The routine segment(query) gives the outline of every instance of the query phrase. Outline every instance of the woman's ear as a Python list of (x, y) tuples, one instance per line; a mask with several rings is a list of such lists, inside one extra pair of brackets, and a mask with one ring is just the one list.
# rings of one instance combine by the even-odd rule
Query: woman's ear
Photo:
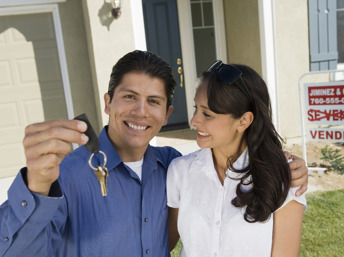
[(254, 119), (254, 114), (251, 112), (247, 112), (245, 113), (244, 113), (240, 119), (240, 123), (238, 129), (239, 132), (244, 132), (252, 123)]

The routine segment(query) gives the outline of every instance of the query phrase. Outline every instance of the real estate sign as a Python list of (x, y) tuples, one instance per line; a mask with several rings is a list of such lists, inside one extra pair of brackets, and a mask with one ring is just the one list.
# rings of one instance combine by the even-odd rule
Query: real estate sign
[[(308, 125), (331, 125), (335, 126), (340, 125), (344, 125), (344, 81), (338, 82), (331, 82), (311, 84), (305, 84), (304, 91), (305, 98), (306, 120)], [(307, 128), (307, 139), (310, 141), (323, 141), (344, 142), (344, 129), (328, 128), (311, 128)]]

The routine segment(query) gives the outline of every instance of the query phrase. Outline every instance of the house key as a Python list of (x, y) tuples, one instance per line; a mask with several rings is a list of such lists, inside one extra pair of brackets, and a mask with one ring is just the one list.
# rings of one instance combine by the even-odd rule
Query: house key
[[(106, 154), (98, 149), (100, 143), (97, 136), (92, 127), (85, 113), (74, 118), (75, 119), (83, 121), (87, 124), (87, 129), (84, 133), (89, 137), (89, 141), (87, 142), (85, 146), (87, 150), (92, 151), (92, 153), (90, 157), (88, 162), (90, 167), (93, 169), (96, 176), (100, 184), (100, 185), (102, 196), (106, 196), (107, 194), (107, 183), (108, 171), (106, 167), (107, 158)], [(96, 154), (102, 154), (103, 156), (104, 163), (99, 165), (95, 168), (92, 163), (92, 159), (95, 155)]]
[(89, 164), (92, 169), (93, 169), (96, 176), (100, 184), (102, 196), (106, 196), (107, 194), (107, 183), (108, 171), (106, 167), (105, 166), (107, 160), (106, 157), (105, 153), (101, 151), (99, 151), (104, 157), (104, 164), (102, 165), (97, 166), (97, 168), (95, 168), (92, 164), (92, 159), (94, 155), (94, 153), (93, 152), (89, 159)]
[(100, 184), (101, 188), (102, 197), (107, 195), (107, 183), (108, 171), (106, 167), (102, 165), (99, 165), (95, 171), (94, 171)]

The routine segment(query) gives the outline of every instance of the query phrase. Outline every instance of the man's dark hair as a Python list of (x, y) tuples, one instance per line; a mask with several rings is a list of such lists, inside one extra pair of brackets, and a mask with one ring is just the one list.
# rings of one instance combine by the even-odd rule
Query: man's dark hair
[(111, 102), (114, 92), (115, 88), (120, 84), (124, 75), (130, 72), (139, 72), (147, 75), (153, 78), (160, 78), (164, 83), (165, 87), (165, 91), (167, 98), (167, 103), (166, 110), (172, 104), (172, 100), (174, 92), (176, 86), (176, 82), (171, 69), (170, 65), (161, 57), (149, 51), (144, 51), (136, 50), (123, 56), (113, 67), (112, 72), (110, 76), (110, 80), (108, 89), (108, 93), (110, 96), (110, 100)]

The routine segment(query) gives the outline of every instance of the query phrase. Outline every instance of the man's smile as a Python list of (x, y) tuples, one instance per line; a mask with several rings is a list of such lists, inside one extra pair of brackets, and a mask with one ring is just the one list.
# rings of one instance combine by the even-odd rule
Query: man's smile
[(135, 125), (135, 124), (125, 121), (124, 122), (127, 126), (136, 130), (143, 131), (149, 128), (150, 126)]

